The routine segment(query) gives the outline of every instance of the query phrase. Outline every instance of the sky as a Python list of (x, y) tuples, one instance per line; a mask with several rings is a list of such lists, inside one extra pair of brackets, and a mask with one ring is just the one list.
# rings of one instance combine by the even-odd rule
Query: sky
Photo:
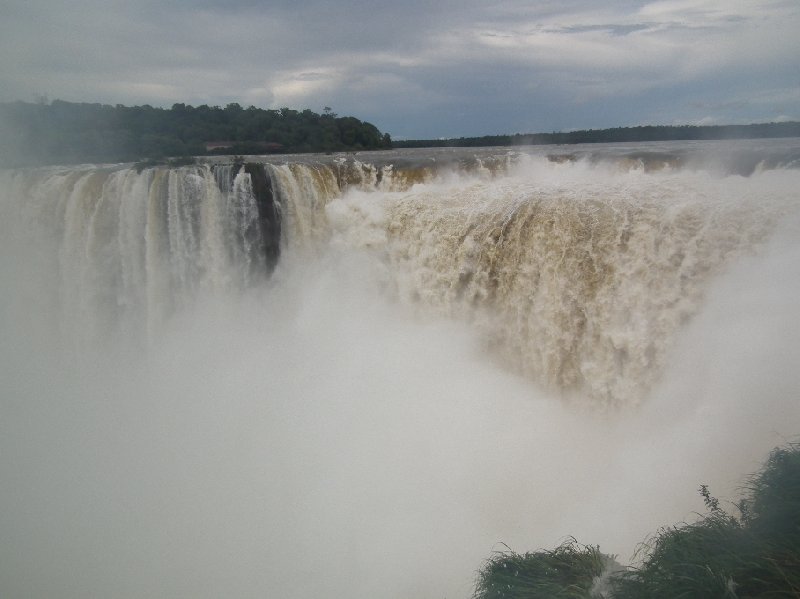
[(485, 0), (271, 0), (0, 0), (0, 101), (36, 101), (40, 99), (170, 107), (175, 102), (224, 106), (232, 102), (264, 108), (287, 107), (321, 112), (326, 105), (339, 115), (351, 115), (372, 123), (395, 139), (450, 137), (542, 132), (650, 124), (732, 124), (800, 119), (800, 2), (793, 0), (506, 0), (498, 3)]

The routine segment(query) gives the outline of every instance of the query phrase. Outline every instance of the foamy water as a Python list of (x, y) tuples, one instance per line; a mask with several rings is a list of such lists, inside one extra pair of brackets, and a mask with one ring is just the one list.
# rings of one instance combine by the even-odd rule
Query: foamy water
[(470, 596), (476, 568), (502, 542), (520, 551), (552, 546), (570, 534), (626, 561), (645, 535), (703, 509), (698, 486), (707, 483), (716, 496), (734, 498), (743, 475), (756, 469), (771, 448), (800, 431), (799, 324), (795, 305), (800, 277), (797, 206), (800, 172), (778, 169), (741, 177), (703, 171), (634, 169), (534, 159), (516, 160), (500, 169), (475, 168), (416, 174), (359, 167), (364, 176), (343, 191), (341, 170), (311, 165), (268, 167), (282, 212), (282, 255), (271, 277), (258, 277), (248, 224), (256, 218), (247, 177), (195, 168), (180, 171), (66, 170), (54, 173), (2, 173), (2, 340), (0, 344), (0, 588), (6, 596), (236, 597), (446, 597)]

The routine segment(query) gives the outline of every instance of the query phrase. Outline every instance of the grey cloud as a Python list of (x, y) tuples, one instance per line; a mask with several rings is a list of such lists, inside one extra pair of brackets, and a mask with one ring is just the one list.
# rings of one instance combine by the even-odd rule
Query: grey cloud
[[(0, 32), (0, 100), (31, 100), (36, 93), (73, 101), (166, 105), (175, 102), (221, 104), (233, 101), (269, 106), (291, 101), (294, 107), (319, 110), (327, 104), (340, 114), (354, 114), (395, 135), (425, 137), (552, 129), (625, 125), (657, 115), (665, 122), (705, 118), (707, 111), (719, 110), (720, 117), (747, 119), (747, 88), (769, 89), (788, 99), (776, 105), (784, 115), (798, 112), (792, 69), (800, 48), (796, 34), (800, 16), (791, 2), (765, 0), (733, 7), (717, 3), (699, 7), (680, 0), (645, 1), (619, 0), (599, 6), (587, 0), (534, 2), (511, 0), (496, 6), (474, 0), (438, 2), (337, 1), (227, 1), (77, 0), (69, 5), (52, 0), (36, 3), (7, 0)], [(734, 94), (741, 108), (725, 107)], [(759, 118), (767, 104), (760, 102)]]
[(557, 33), (581, 33), (597, 31), (600, 32), (607, 32), (614, 36), (624, 36), (637, 31), (647, 30), (653, 25), (645, 24), (619, 25), (612, 24), (598, 25), (574, 26), (550, 30)]

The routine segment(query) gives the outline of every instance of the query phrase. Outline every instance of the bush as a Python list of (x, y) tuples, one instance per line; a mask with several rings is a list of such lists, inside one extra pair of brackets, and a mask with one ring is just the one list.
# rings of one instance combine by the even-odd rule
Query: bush
[(510, 550), (497, 553), (488, 560), (479, 574), (474, 597), (478, 599), (580, 599), (592, 596), (593, 587), (607, 569), (616, 565), (613, 557), (602, 554), (597, 547), (580, 545), (573, 537), (552, 550), (544, 550), (520, 555)]
[(520, 555), (511, 551), (499, 553), (490, 558), (479, 573), (474, 599), (514, 599), (611, 597), (615, 599), (800, 598), (800, 444), (774, 449), (760, 473), (750, 477), (745, 487), (746, 495), (734, 507), (733, 513), (726, 512), (704, 484), (700, 489), (707, 511), (698, 522), (663, 528), (639, 546), (638, 564), (629, 568), (619, 567), (611, 556), (601, 553), (599, 547), (584, 546), (571, 539), (555, 549)]
[(763, 471), (749, 478), (746, 497), (735, 506), (738, 515), (729, 514), (719, 507), (719, 502), (709, 494), (707, 486), (700, 489), (709, 512), (698, 522), (663, 529), (642, 547), (643, 558), (641, 565), (615, 578), (615, 596), (621, 599), (647, 597), (736, 597), (740, 598), (771, 597), (800, 597), (800, 446), (793, 445), (772, 451)]

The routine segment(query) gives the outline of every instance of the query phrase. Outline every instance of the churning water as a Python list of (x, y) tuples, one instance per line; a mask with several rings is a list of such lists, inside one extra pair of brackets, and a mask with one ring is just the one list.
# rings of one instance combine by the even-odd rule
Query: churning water
[(12, 597), (468, 597), (480, 562), (504, 543), (519, 551), (553, 546), (570, 534), (626, 561), (647, 534), (703, 509), (696, 489), (705, 482), (717, 496), (733, 498), (744, 474), (756, 469), (769, 450), (800, 432), (800, 318), (800, 173), (796, 140), (752, 143), (608, 146), (557, 151), (412, 152), (362, 156), (298, 157), (264, 163), (221, 163), (175, 168), (75, 167), (0, 172), (0, 409), (0, 594)]

